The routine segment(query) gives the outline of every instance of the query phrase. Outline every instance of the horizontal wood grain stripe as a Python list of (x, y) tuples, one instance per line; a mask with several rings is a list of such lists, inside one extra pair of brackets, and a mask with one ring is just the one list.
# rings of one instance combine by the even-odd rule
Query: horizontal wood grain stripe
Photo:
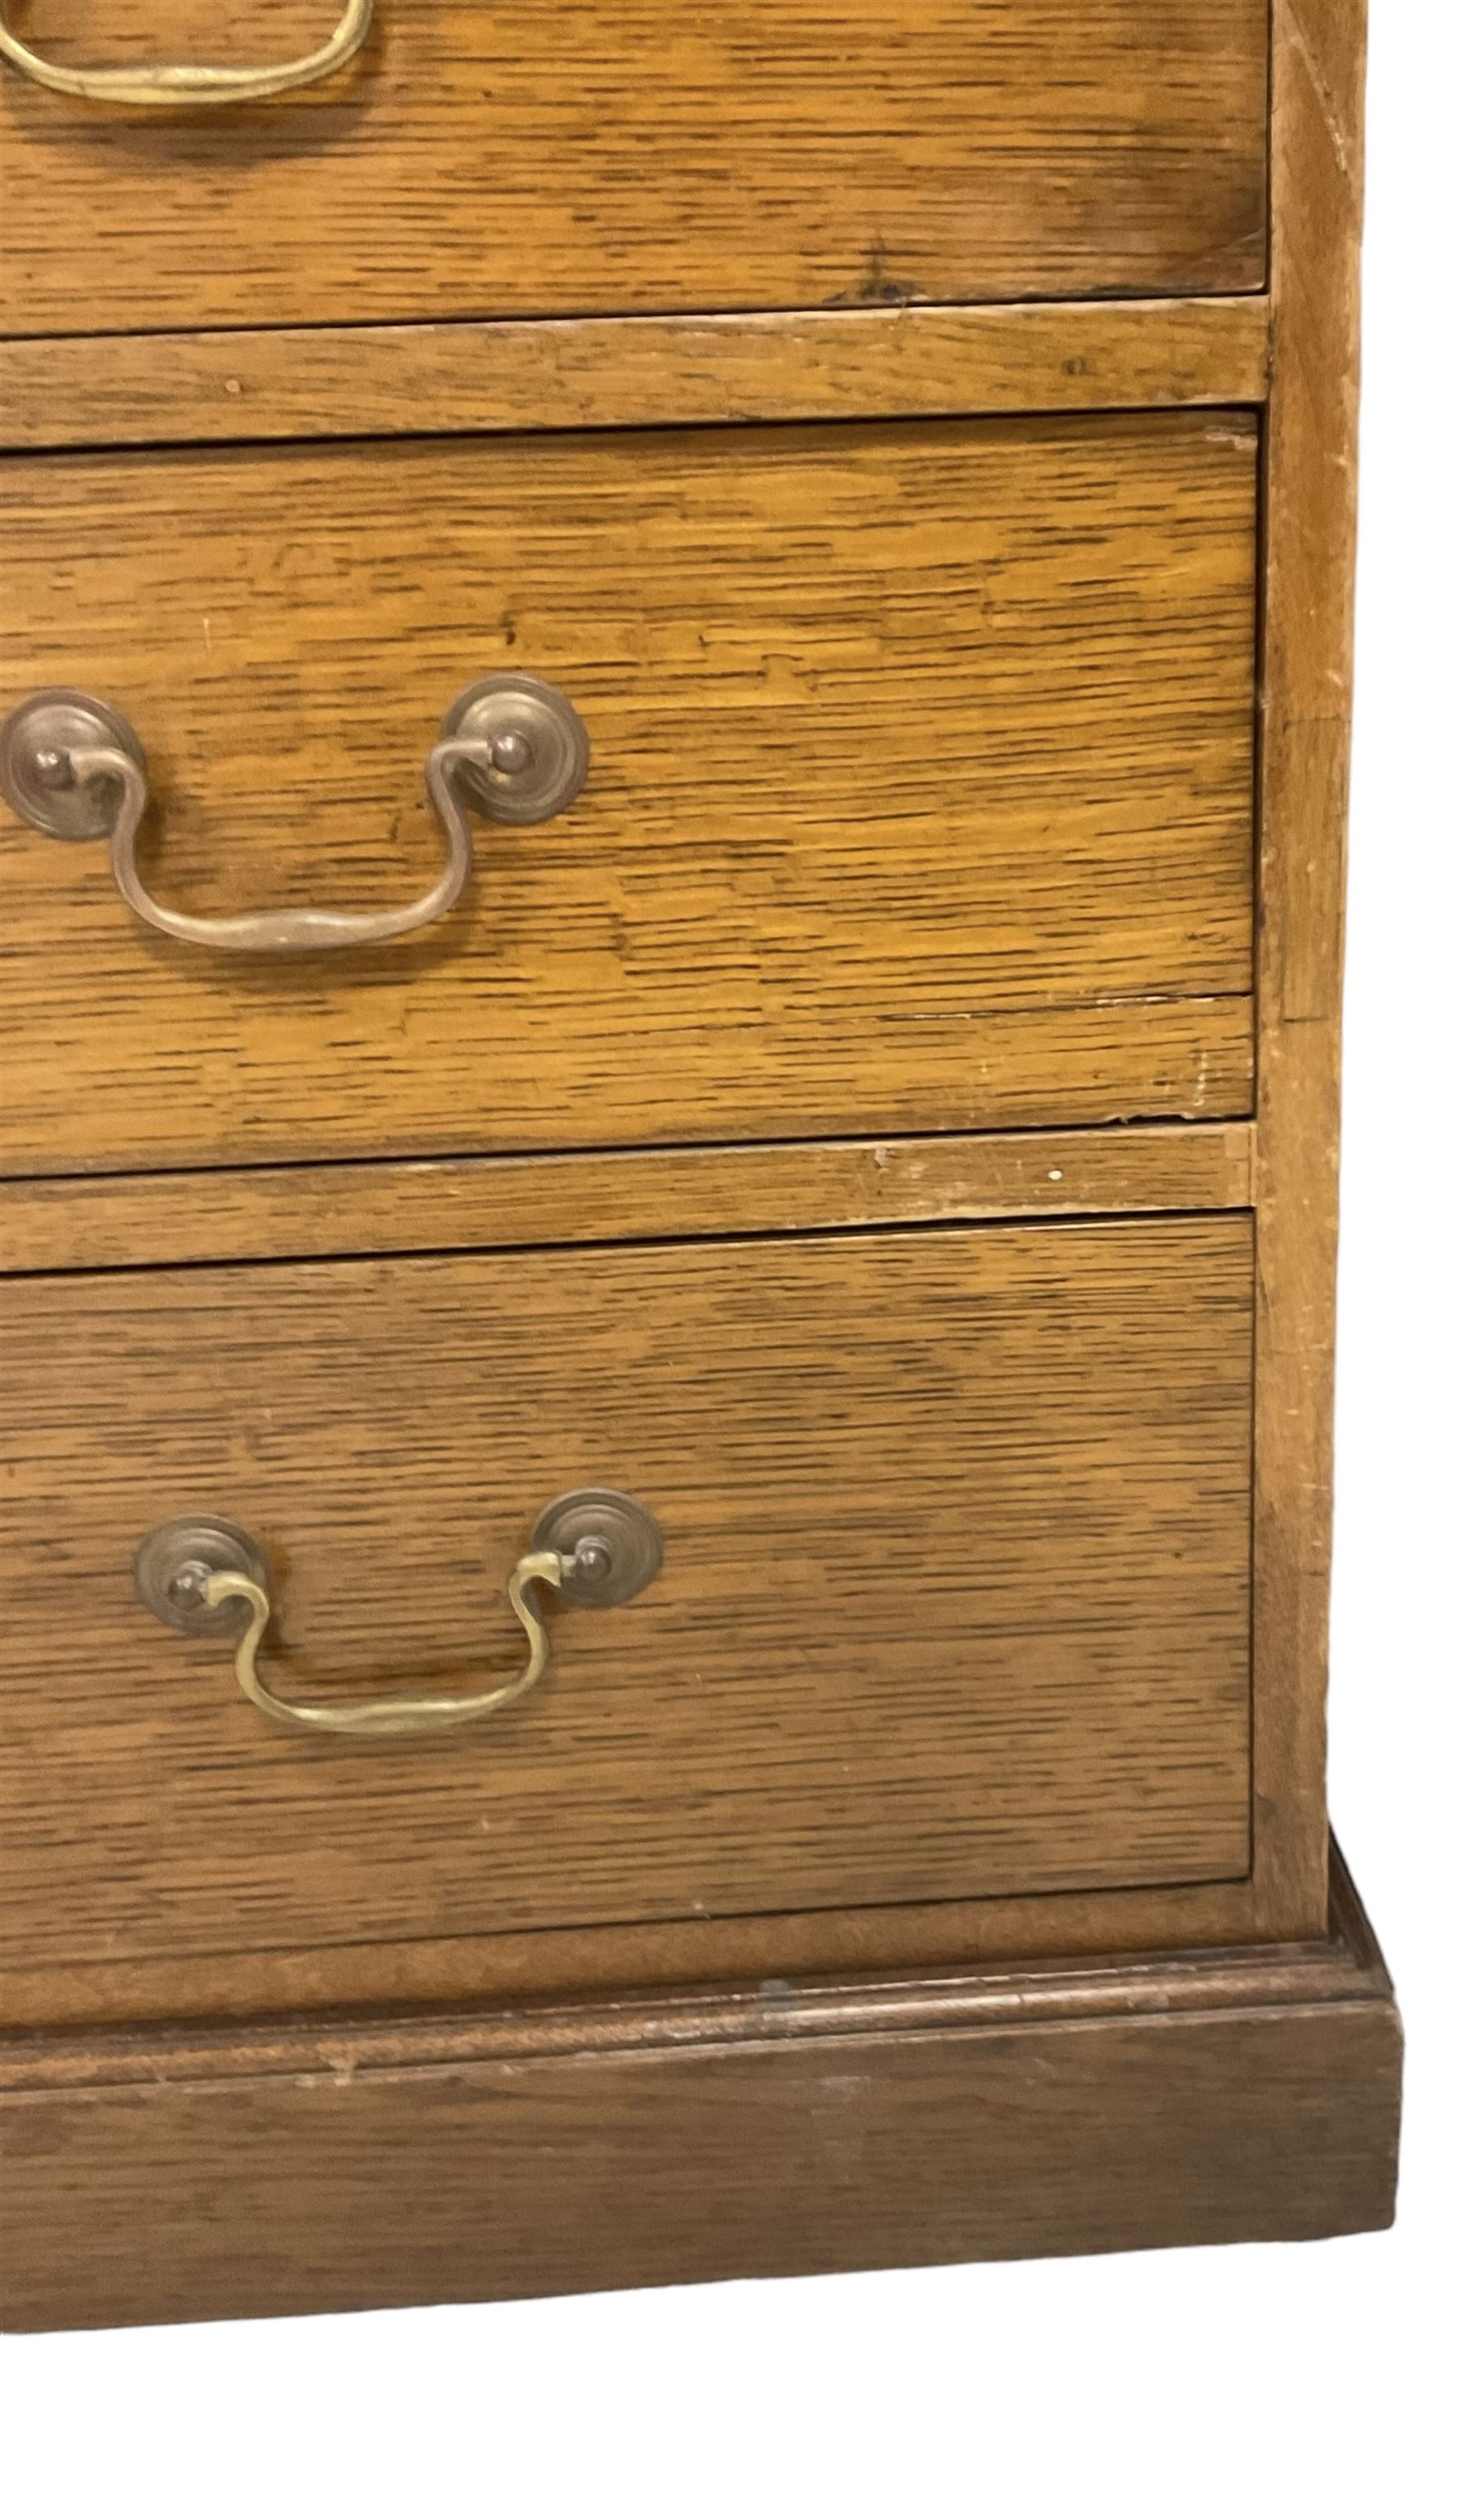
[(1173, 1124), (1080, 1130), (406, 1162), (366, 1162), (97, 1178), (0, 1182), (0, 1272), (55, 1271), (373, 1252), (606, 1242), (813, 1228), (1241, 1207), (1250, 1201), (1251, 1128), (1237, 1122), (1223, 1126)]
[(133, 444), (721, 422), (1261, 403), (1267, 397), (1269, 305), (1256, 296), (1192, 301), (919, 308), (752, 315), (444, 323), (14, 340), (0, 343), (0, 447), (21, 450)]

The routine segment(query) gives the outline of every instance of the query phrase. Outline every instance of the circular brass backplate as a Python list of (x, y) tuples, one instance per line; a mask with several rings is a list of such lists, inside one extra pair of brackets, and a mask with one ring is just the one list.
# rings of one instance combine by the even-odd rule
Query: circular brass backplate
[(206, 1607), (201, 1592), (210, 1574), (228, 1571), (243, 1575), (266, 1590), (268, 1584), (267, 1565), (254, 1540), (238, 1526), (211, 1514), (196, 1513), (174, 1518), (155, 1528), (139, 1543), (134, 1560), (135, 1587), (141, 1603), (164, 1623), (192, 1635), (207, 1636), (234, 1630), (241, 1624), (241, 1604), (229, 1600), (214, 1610)]
[(443, 737), (486, 740), (494, 756), (490, 766), (460, 764), (458, 781), (487, 817), (510, 823), (539, 823), (560, 812), (582, 790), (589, 762), (588, 732), (576, 709), (561, 691), (533, 675), (509, 673), (488, 675), (467, 688), (446, 713), (442, 726)]
[(71, 688), (54, 687), (37, 692), (15, 709), (0, 727), (0, 792), (16, 813), (31, 827), (51, 837), (82, 840), (106, 837), (117, 815), (117, 788), (103, 780), (79, 781), (70, 775), (66, 759), (73, 751), (105, 748), (122, 751), (144, 770), (146, 763), (143, 748), (128, 720), (105, 702)]
[(643, 1506), (626, 1494), (604, 1489), (586, 1489), (567, 1494), (546, 1506), (534, 1526), (533, 1544), (537, 1550), (551, 1550), (572, 1561), (562, 1580), (561, 1596), (572, 1603), (591, 1607), (619, 1605), (633, 1597), (655, 1579), (663, 1564), (664, 1541), (658, 1524)]

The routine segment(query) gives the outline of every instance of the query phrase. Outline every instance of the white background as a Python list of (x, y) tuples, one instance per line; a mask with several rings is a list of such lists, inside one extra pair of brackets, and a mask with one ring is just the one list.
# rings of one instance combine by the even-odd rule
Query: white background
[(0, 2342), (0, 2496), (17, 2517), (381, 2516), (394, 2511), (673, 2512), (1119, 2511), (1284, 2518), (1325, 2507), (1438, 2518), (1479, 2507), (1478, 2092), (1475, 1888), (1481, 1870), (1478, 1384), (1481, 977), (1481, 456), (1484, 71), (1476, 0), (1373, 0), (1359, 648), (1349, 961), (1331, 1806), (1404, 2000), (1409, 2066), (1400, 2221), (1394, 2233), (1312, 2247), (1211, 2250), (262, 2324)]

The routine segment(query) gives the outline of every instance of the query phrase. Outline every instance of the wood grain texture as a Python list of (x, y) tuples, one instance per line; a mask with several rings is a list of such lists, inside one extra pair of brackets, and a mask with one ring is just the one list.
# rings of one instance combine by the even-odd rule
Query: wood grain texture
[(21, 2053), (0, 2102), (0, 2151), (13, 2222), (0, 2316), (20, 2328), (283, 2313), (1182, 2243), (1323, 2236), (1386, 2226), (1394, 2195), (1401, 2035), (1385, 1975), (1361, 1926), (1329, 1952), (1250, 1953), (932, 1988), (774, 1986), (683, 2010), (633, 2003), (546, 2019), (342, 2027), (239, 2045), (153, 2041), (148, 2083), (125, 2047), (55, 2058), (50, 2085)]
[(883, 309), (771, 314), (345, 326), (0, 341), (0, 447), (23, 449), (171, 443), (818, 419), (1263, 403), (1268, 390), (1269, 322), (1265, 297), (1206, 300)]
[(1277, 201), (1274, 281), (1277, 355), (1268, 450), (1268, 531), (1262, 708), (1257, 1177), (1259, 1280), (1255, 1541), (1255, 1736), (1259, 1896), (1275, 1934), (1310, 1932), (1326, 1903), (1325, 1732), (1332, 1465), (1332, 1386), (1342, 950), (1351, 674), (1365, 17), (1361, 0), (1276, 0), (1275, 132)]
[(232, 957), (158, 936), (118, 902), (103, 843), (63, 845), (5, 817), (0, 1168), (22, 1173), (993, 1126), (1244, 1112), (1249, 1104), (1256, 433), (1249, 414), (1226, 412), (92, 457), (20, 458), (0, 468), (0, 556), (9, 593), (3, 689), (73, 682), (117, 702), (145, 739), (160, 807), (146, 871), (163, 898), (212, 914), (276, 905), (385, 908), (417, 896), (438, 860), (420, 764), (451, 700), (501, 663), (561, 683), (589, 723), (594, 766), (577, 804), (541, 827), (479, 826), (471, 890), (438, 927), (375, 951)]
[[(1265, 255), (1265, 0), (933, 0), (904, 16), (896, 0), (716, 0), (702, 18), (677, 0), (527, 0), (519, 10), (492, 10), (484, 0), (395, 0), (343, 78), (262, 106), (172, 112), (98, 108), (0, 76), (0, 331), (32, 334), (491, 317), (1241, 290), (1261, 285)], [(20, 27), (58, 60), (289, 59), (325, 34), (318, 0), (263, 0), (237, 20), (211, 0), (18, 0)]]
[[(111, 1270), (0, 1286), (14, 1423), (0, 2001), (7, 2315), (18, 2325), (266, 2312), (1380, 2226), (1391, 2210), (1400, 2049), (1389, 1984), (1342, 1883), (1329, 1946), (1323, 1780), (1338, 1003), (1349, 670), (1363, 12), (1358, 0), (1274, 0), (1272, 298), (992, 307), (993, 296), (1258, 289), (1264, 276), (1261, 0), (1079, 0), (1078, 8), (835, 0), (682, 24), (661, 0), (502, 27), (500, 73), (528, 87), (519, 150), (471, 8), (407, 0), (347, 82), (229, 118), (106, 117), (0, 81), (0, 444), (36, 449), (216, 439), (237, 452), (13, 459), (0, 470), (0, 564), (22, 634), (3, 691), (91, 677), (140, 719), (166, 794), (152, 869), (190, 907), (394, 899), (428, 863), (416, 762), (453, 690), (500, 662), (567, 680), (599, 739), (584, 818), (489, 843), (462, 929), (354, 971), (224, 973), (128, 928), (94, 859), (4, 829), (7, 1161), (0, 1246), (12, 1268)], [(227, 1658), (148, 1627), (128, 1594), (132, 1536), (192, 1501), (240, 1514), (274, 1546), (286, 1668), (305, 1691), (483, 1669), (505, 1566), (547, 1494), (590, 1476), (643, 1492), (672, 1532), (664, 1582), (629, 1612), (559, 1619), (554, 1684), (484, 1740), (358, 1751), (280, 1738), (234, 1696)], [(94, 58), (188, 28), (258, 51), (313, 6), (283, 0), (225, 33), (200, 0), (33, 0), (22, 23)], [(1263, 518), (1257, 1110), (1252, 1109), (1251, 747), (1257, 510)], [(1143, 409), (1178, 400), (1200, 414), (965, 423), (949, 414)], [(1123, 1224), (987, 1222), (1126, 1208)]]
[(987, 1220), (1023, 1216), (1244, 1208), (1251, 1203), (1251, 1128), (1167, 1124), (1090, 1131), (1025, 1131), (1013, 1135), (685, 1149), (630, 1153), (288, 1166), (196, 1173), (0, 1181), (0, 1274), (162, 1265), (193, 1261), (603, 1242), (870, 1225)]
[[(4, 1945), (13, 1960), (138, 1958), (1230, 1878), (1247, 1873), (1251, 1256), (1245, 1217), (987, 1228), (647, 1249), (7, 1281), (0, 1311), (11, 1366), (3, 1782)], [(129, 1565), (136, 1539), (169, 1514), (200, 1507), (242, 1522), (269, 1552), (282, 1625), (273, 1666), (291, 1692), (450, 1689), (512, 1654), (500, 1585), (546, 1500), (582, 1483), (622, 1486), (657, 1513), (670, 1549), (662, 1579), (625, 1611), (559, 1615), (553, 1679), (487, 1725), (429, 1743), (319, 1741), (277, 1729), (237, 1696), (227, 1647), (179, 1639), (133, 1604)]]

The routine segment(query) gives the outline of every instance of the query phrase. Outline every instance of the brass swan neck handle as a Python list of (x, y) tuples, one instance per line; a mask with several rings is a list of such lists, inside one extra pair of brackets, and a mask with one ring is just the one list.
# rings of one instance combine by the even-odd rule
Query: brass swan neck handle
[(518, 1560), (506, 1585), (508, 1600), (527, 1642), (523, 1668), (468, 1694), (361, 1698), (349, 1703), (299, 1703), (279, 1694), (264, 1678), (259, 1660), (275, 1608), (265, 1557), (253, 1539), (238, 1526), (209, 1513), (182, 1516), (149, 1533), (135, 1553), (135, 1585), (141, 1602), (164, 1622), (196, 1637), (223, 1633), (238, 1625), (240, 1606), (249, 1612), (236, 1642), (233, 1667), (241, 1693), (257, 1710), (284, 1727), (366, 1738), (406, 1737), (466, 1725), (513, 1704), (537, 1685), (548, 1667), (551, 1639), (536, 1593), (542, 1585), (574, 1606), (608, 1607), (628, 1602), (654, 1580), (663, 1565), (664, 1539), (652, 1516), (631, 1497), (607, 1489), (582, 1489), (556, 1499), (538, 1517), (531, 1549)]
[(0, 727), (0, 791), (22, 820), (48, 836), (68, 839), (108, 838), (114, 882), (123, 900), (142, 921), (181, 941), (228, 952), (297, 952), (381, 944), (434, 922), (455, 907), (473, 864), (469, 806), (491, 820), (525, 824), (551, 818), (579, 795), (588, 772), (589, 747), (583, 720), (564, 694), (531, 674), (488, 675), (467, 688), (452, 706), (424, 761), (424, 784), (446, 841), (446, 862), (436, 882), (414, 902), (389, 912), (358, 914), (320, 908), (270, 910), (216, 917), (188, 914), (153, 897), (139, 872), (136, 844), (150, 795), (145, 751), (131, 724), (116, 709), (85, 692), (60, 687), (33, 694)]
[(0, 0), (0, 57), (32, 82), (59, 93), (108, 105), (184, 107), (252, 102), (321, 81), (338, 71), (362, 48), (372, 22), (374, 0), (346, 0), (340, 17), (328, 38), (312, 52), (288, 62), (255, 68), (145, 64), (114, 68), (76, 68), (51, 61), (21, 39), (8, 24)]
[(346, 1705), (295, 1703), (277, 1694), (258, 1671), (259, 1651), (273, 1613), (269, 1592), (249, 1577), (228, 1570), (209, 1576), (201, 1587), (202, 1603), (209, 1611), (231, 1601), (246, 1602), (250, 1615), (235, 1651), (235, 1673), (241, 1692), (260, 1712), (287, 1726), (367, 1737), (409, 1736), (469, 1723), (517, 1701), (541, 1680), (549, 1660), (550, 1636), (534, 1594), (538, 1584), (559, 1593), (572, 1564), (553, 1551), (534, 1551), (521, 1558), (508, 1582), (507, 1596), (527, 1639), (527, 1659), (519, 1674), (475, 1693), (458, 1697), (371, 1698)]

